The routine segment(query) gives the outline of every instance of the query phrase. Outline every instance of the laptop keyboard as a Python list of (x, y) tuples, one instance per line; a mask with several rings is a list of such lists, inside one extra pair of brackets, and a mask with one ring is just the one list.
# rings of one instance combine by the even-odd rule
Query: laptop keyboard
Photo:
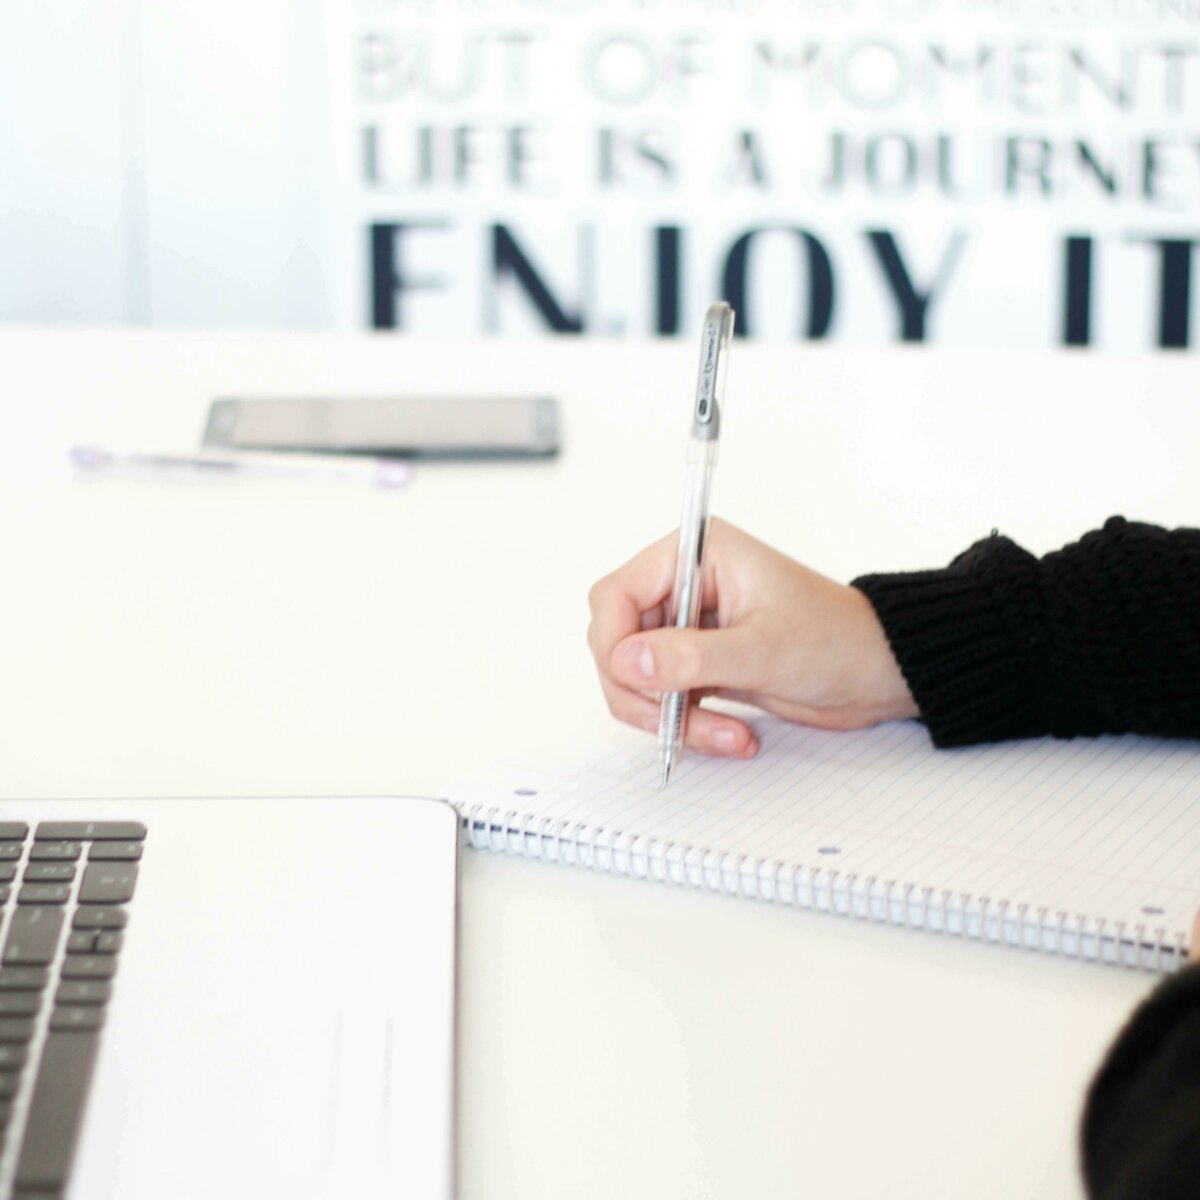
[(77, 1142), (107, 1005), (110, 998), (145, 837), (145, 826), (136, 822), (42, 821), (32, 832), (25, 822), (0, 821), (0, 900), (5, 922), (0, 964), (0, 1194), (18, 1200), (54, 1200), (64, 1194)]

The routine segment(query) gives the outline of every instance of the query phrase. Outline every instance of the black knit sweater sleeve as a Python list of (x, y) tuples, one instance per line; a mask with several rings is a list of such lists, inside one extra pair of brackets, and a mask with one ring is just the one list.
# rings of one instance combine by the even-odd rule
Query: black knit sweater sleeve
[(949, 746), (1049, 734), (1061, 737), (1129, 732), (1176, 737), (1200, 737), (1200, 529), (1170, 530), (1113, 517), (1100, 529), (1039, 560), (1007, 538), (995, 534), (975, 544), (944, 569), (862, 577), (853, 582), (871, 600), (935, 744)]
[(1081, 1135), (1082, 1169), (1091, 1200), (1191, 1200), (1200, 1194), (1200, 966), (1193, 966), (1166, 981), (1136, 1010), (1108, 1053), (1091, 1086), (1085, 1106)]

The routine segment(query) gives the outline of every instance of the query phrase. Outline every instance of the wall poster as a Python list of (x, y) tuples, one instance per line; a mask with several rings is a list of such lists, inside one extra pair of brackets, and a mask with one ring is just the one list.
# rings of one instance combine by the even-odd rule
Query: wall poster
[(346, 0), (330, 8), (328, 36), (343, 206), (339, 215), (350, 322), (368, 327), (451, 334), (556, 331), (619, 336), (688, 333), (718, 295), (734, 302), (743, 336), (872, 345), (908, 341), (967, 347), (1099, 346), (1121, 350), (1195, 345), (1200, 333), (1193, 265), (1200, 234), (1200, 0)]

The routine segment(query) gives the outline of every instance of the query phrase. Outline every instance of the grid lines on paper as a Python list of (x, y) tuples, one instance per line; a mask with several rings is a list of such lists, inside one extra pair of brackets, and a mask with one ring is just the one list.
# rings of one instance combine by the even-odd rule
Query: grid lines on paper
[(657, 792), (658, 768), (651, 744), (631, 743), (593, 755), (520, 802), (521, 813), (552, 824), (569, 838), (572, 830), (614, 834), (793, 867), (821, 867), (888, 882), (1110, 921), (1151, 924), (1183, 934), (1200, 902), (1200, 749), (1191, 743), (1132, 737), (1029, 741), (954, 750), (935, 750), (922, 726), (908, 721), (850, 733), (819, 731), (764, 717), (755, 722), (763, 749), (750, 761), (684, 756), (665, 791)]

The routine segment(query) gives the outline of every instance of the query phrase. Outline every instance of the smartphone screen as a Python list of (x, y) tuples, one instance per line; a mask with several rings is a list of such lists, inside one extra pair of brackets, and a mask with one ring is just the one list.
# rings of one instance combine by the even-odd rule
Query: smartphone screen
[(483, 458), (544, 457), (556, 454), (559, 447), (558, 402), (548, 398), (519, 397), (437, 398), (399, 397), (395, 398), (222, 399), (212, 402), (203, 441), (206, 446), (223, 448), (357, 454), (421, 458)]

